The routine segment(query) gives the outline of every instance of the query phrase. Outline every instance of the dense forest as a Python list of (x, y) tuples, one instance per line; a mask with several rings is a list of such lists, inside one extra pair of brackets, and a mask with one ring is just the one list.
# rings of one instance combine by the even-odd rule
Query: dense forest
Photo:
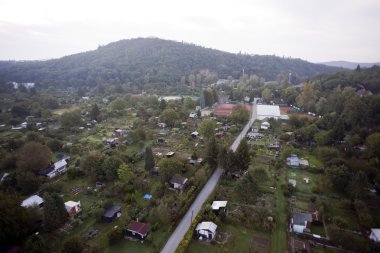
[(138, 39), (123, 40), (99, 47), (97, 50), (86, 52), (47, 61), (25, 61), (21, 62), (7, 61), (0, 62), (0, 78), (6, 81), (27, 82), (34, 82), (45, 87), (51, 85), (62, 87), (73, 86), (94, 86), (107, 83), (113, 84), (128, 83), (139, 86), (155, 84), (173, 85), (180, 84), (192, 84), (199, 76), (200, 71), (208, 72), (209, 79), (201, 82), (213, 81), (218, 78), (238, 78), (243, 71), (250, 76), (254, 74), (269, 80), (276, 80), (279, 75), (287, 76), (290, 72), (295, 80), (320, 74), (340, 71), (344, 69), (318, 64), (314, 64), (300, 59), (284, 58), (273, 56), (234, 54), (190, 44), (154, 38), (136, 38)]

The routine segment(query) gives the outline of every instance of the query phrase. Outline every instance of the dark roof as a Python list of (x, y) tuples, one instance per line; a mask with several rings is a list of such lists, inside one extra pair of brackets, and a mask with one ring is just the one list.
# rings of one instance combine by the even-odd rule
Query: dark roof
[(148, 224), (136, 221), (131, 221), (131, 222), (128, 226), (127, 230), (138, 233), (142, 235), (144, 235), (148, 232), (148, 228), (149, 228)]
[(305, 221), (310, 222), (312, 221), (312, 214), (306, 213), (297, 213), (293, 214), (293, 224), (300, 225), (305, 225)]
[(47, 175), (55, 169), (54, 164), (53, 165), (48, 167), (44, 169), (42, 169), (38, 171), (38, 175), (45, 176)]
[(114, 205), (110, 207), (104, 212), (103, 217), (109, 218), (113, 218), (116, 213), (121, 212), (121, 206), (118, 206)]
[(180, 175), (174, 175), (170, 181), (170, 183), (184, 184), (187, 180), (187, 178)]

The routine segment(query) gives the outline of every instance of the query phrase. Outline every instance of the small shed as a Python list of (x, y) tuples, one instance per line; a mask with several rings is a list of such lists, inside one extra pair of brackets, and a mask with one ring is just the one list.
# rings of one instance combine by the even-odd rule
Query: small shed
[(217, 225), (214, 223), (210, 221), (205, 221), (203, 222), (202, 222), (197, 225), (195, 230), (200, 240), (212, 240), (215, 238), (216, 234)]
[(212, 205), (211, 206), (212, 210), (216, 213), (219, 214), (219, 212), (226, 212), (227, 210), (227, 201), (213, 201)]
[(136, 221), (131, 221), (127, 228), (127, 236), (140, 240), (144, 240), (147, 236), (149, 227), (148, 224)]
[(380, 228), (371, 228), (371, 233), (369, 237), (369, 239), (370, 239), (376, 242), (380, 242)]
[(191, 137), (195, 139), (196, 138), (199, 136), (199, 132), (197, 131), (195, 131), (191, 133)]
[(121, 206), (116, 205), (112, 205), (112, 206), (106, 209), (102, 217), (103, 219), (103, 221), (110, 222), (111, 222), (117, 218), (119, 218), (121, 215)]
[(41, 208), (42, 206), (43, 208), (44, 201), (40, 196), (36, 195), (32, 195), (23, 201), (21, 205), (23, 207), (30, 207), (37, 206)]
[(291, 225), (294, 232), (299, 233), (309, 232), (311, 227), (311, 222), (313, 221), (312, 216), (312, 214), (306, 213), (294, 213), (292, 218), (291, 221)]
[(287, 165), (293, 168), (298, 168), (300, 165), (298, 156), (294, 154), (291, 154), (291, 156), (287, 158)]
[(166, 157), (169, 158), (173, 157), (175, 154), (176, 153), (171, 151), (166, 153)]
[(184, 186), (188, 180), (187, 178), (180, 175), (174, 175), (170, 181), (170, 184), (171, 188), (176, 189), (183, 189)]
[(81, 213), (81, 205), (79, 200), (78, 202), (72, 201), (68, 201), (64, 203), (66, 211), (67, 211), (67, 215), (71, 218), (71, 217), (75, 217), (80, 211)]
[(266, 121), (265, 121), (261, 123), (261, 127), (260, 128), (264, 130), (266, 130), (270, 128), (270, 123)]

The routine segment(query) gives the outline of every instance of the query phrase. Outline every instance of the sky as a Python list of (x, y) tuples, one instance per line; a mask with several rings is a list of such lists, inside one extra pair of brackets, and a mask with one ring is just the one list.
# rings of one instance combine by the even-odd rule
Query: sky
[(303, 59), (313, 62), (321, 62), (337, 60), (344, 60), (356, 62), (380, 62), (380, 0), (236, 0), (232, 1), (218, 0), (93, 0), (0, 0), (0, 60), (44, 60), (96, 49), (99, 45), (103, 45), (123, 39), (152, 36), (165, 39), (188, 42), (207, 47), (235, 53), (241, 52), (250, 54), (273, 55)]

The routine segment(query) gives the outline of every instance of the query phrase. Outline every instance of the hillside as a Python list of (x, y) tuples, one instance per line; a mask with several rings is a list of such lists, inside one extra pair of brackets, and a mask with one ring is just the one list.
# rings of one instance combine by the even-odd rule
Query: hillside
[(207, 69), (217, 74), (219, 78), (227, 78), (228, 76), (239, 77), (244, 69), (245, 73), (258, 75), (268, 80), (275, 80), (280, 73), (286, 75), (290, 72), (296, 77), (310, 77), (323, 73), (329, 73), (342, 70), (341, 68), (331, 67), (320, 64), (314, 64), (300, 59), (282, 58), (274, 56), (267, 56), (234, 54), (185, 43), (153, 38), (136, 38), (138, 39), (123, 40), (102, 46), (95, 50), (46, 61), (30, 61), (22, 62), (6, 61), (0, 62), (0, 78), (6, 81), (29, 82), (35, 82), (40, 84), (64, 86), (76, 86), (80, 85), (93, 86), (102, 83), (122, 83), (129, 82), (139, 86), (143, 84), (163, 84), (174, 85), (180, 83), (181, 77), (186, 77), (190, 74), (197, 74), (199, 70)]
[(326, 62), (320, 63), (329, 66), (336, 67), (340, 67), (350, 69), (356, 69), (359, 64), (361, 68), (369, 68), (375, 65), (376, 65), (380, 66), (380, 62), (370, 63), (360, 63), (356, 62), (340, 61), (328, 61), (330, 62)]
[(358, 89), (365, 88), (372, 92), (376, 94), (380, 92), (380, 66), (373, 66), (375, 67), (361, 69), (360, 72), (356, 70), (344, 71), (337, 73), (323, 74), (318, 76), (314, 78), (314, 82), (318, 83), (321, 90), (326, 91), (330, 91), (339, 86), (344, 87), (348, 86), (353, 87)]

